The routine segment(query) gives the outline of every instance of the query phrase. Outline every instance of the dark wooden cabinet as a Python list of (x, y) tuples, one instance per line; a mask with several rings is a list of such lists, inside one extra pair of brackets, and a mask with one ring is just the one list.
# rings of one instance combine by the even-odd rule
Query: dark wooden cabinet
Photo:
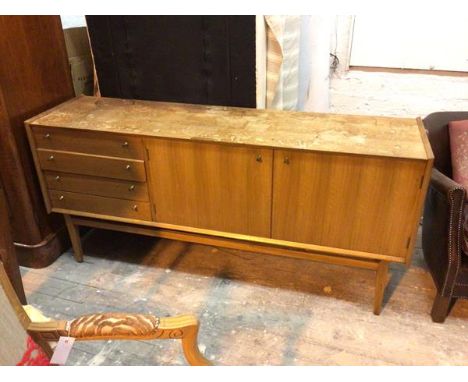
[(0, 16), (0, 23), (0, 174), (11, 216), (12, 234), (21, 264), (40, 267), (47, 265), (63, 252), (66, 236), (62, 217), (47, 214), (40, 193), (39, 185), (34, 171), (23, 122), (30, 117), (54, 106), (74, 96), (71, 76), (67, 56), (61, 22), (59, 16)]

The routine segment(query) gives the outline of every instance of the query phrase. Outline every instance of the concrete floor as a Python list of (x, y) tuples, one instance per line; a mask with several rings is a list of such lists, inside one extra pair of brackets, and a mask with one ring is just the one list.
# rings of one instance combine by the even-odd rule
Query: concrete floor
[[(190, 312), (196, 314), (201, 320), (200, 348), (217, 365), (468, 365), (468, 301), (459, 301), (444, 325), (432, 323), (429, 314), (435, 289), (423, 259), (419, 239), (416, 247), (411, 268), (392, 264), (393, 275), (385, 297), (386, 303), (381, 316), (372, 315), (372, 302), (374, 287), (374, 273), (370, 271), (313, 263), (308, 261), (268, 256), (103, 231), (92, 231), (85, 241), (86, 261), (81, 264), (74, 263), (71, 252), (64, 253), (51, 267), (43, 269), (22, 269), (28, 301), (53, 318), (70, 319), (81, 314), (104, 311), (150, 312), (161, 315), (173, 315)], [(331, 112), (343, 113), (418, 116), (441, 110), (468, 110), (468, 77), (447, 77), (427, 75), (358, 72), (352, 71), (341, 78), (333, 78), (331, 82)], [(69, 365), (185, 365), (178, 341), (162, 341), (124, 341), (76, 343), (69, 360)]]

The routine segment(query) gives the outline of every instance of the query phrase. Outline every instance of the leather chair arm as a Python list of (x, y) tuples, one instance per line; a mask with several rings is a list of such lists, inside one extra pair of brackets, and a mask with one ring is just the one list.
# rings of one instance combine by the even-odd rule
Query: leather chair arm
[(453, 198), (454, 201), (461, 204), (463, 206), (465, 195), (465, 191), (462, 185), (461, 185), (442, 173), (438, 170), (434, 168), (432, 171), (431, 178), (430, 186), (437, 190), (439, 192)]
[(436, 169), (432, 170), (431, 180), (425, 204), (423, 224), (423, 235), (422, 240), (424, 256), (432, 274), (440, 293), (445, 296), (450, 296), (452, 291), (452, 287), (460, 266), (461, 256), (462, 221), (465, 198), (465, 191), (463, 187)]

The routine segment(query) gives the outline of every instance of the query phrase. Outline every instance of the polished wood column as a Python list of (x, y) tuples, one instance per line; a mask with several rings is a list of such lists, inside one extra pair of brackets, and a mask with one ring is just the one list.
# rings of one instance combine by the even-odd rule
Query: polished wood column
[(3, 187), (0, 181), (0, 259), (3, 264), (8, 277), (22, 305), (27, 304), (25, 295), (18, 263), (17, 260), (14, 246), (11, 234), (11, 227), (9, 223), (9, 219), (10, 215)]
[(59, 16), (0, 16), (0, 23), (0, 110), (0, 173), (11, 214), (12, 237), (16, 245), (18, 258), (21, 264), (40, 268), (49, 264), (62, 253), (67, 243), (66, 229), (62, 218), (58, 216), (48, 216), (42, 199), (36, 175), (33, 170), (33, 165), (23, 121), (74, 96), (72, 83), (61, 22)]

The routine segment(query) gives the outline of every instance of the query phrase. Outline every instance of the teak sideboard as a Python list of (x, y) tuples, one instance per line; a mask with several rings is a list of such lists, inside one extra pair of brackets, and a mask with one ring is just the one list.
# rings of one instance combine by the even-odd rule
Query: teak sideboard
[(26, 121), (26, 127), (47, 210), (63, 214), (71, 237), (76, 260), (82, 261), (83, 256), (78, 229), (80, 225), (121, 231), (255, 252), (365, 268), (377, 271), (373, 313), (379, 314), (388, 277), (388, 262), (410, 263), (423, 203), (430, 176), (433, 155), (420, 119), (410, 119), (278, 111), (100, 98), (80, 96)]

